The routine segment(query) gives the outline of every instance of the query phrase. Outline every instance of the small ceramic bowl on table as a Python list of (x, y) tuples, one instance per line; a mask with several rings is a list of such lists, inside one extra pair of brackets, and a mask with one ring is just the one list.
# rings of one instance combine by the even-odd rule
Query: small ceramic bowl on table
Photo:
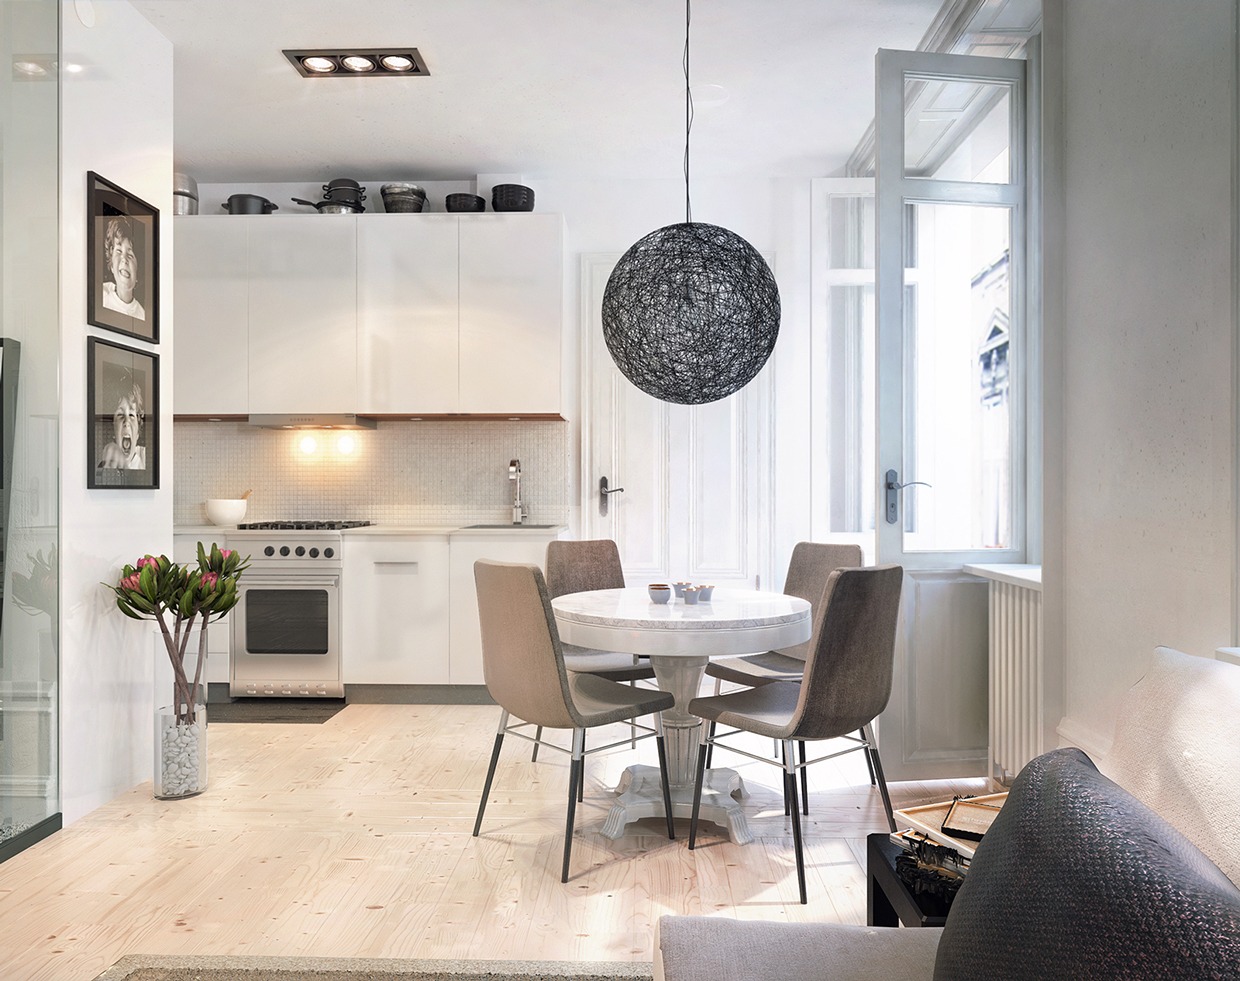
[(690, 585), (685, 587), (682, 596), (683, 602), (687, 605), (696, 605), (699, 600), (699, 591), (697, 587)]
[(657, 583), (649, 585), (648, 589), (648, 593), (652, 602), (659, 604), (664, 604), (668, 603), (672, 593), (671, 587), (666, 584)]
[(712, 596), (714, 587), (713, 585), (699, 585), (697, 588), (699, 601), (704, 602), (709, 602)]
[(685, 589), (691, 585), (691, 582), (687, 581), (679, 581), (672, 584), (677, 598), (682, 598), (684, 594)]

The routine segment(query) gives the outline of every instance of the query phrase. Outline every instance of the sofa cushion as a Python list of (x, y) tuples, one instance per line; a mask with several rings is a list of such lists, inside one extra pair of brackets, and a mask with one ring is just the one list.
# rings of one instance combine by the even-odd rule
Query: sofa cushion
[(1207, 855), (1235, 883), (1240, 886), (1240, 838), (1234, 828), (1240, 810), (1240, 666), (1159, 647), (1145, 676), (1124, 695), (1110, 752), (1098, 762), (1101, 770), (1174, 826)]
[(1240, 977), (1240, 890), (1178, 831), (1101, 773), (1081, 750), (1063, 748), (1032, 760), (1015, 779), (1008, 801), (977, 850), (973, 863), (950, 911), (936, 958), (934, 981), (1001, 977), (1007, 981), (1083, 978), (1138, 978), (1147, 981)]
[(781, 981), (931, 981), (934, 965), (934, 952), (941, 932), (940, 928), (910, 929), (853, 926), (833, 923), (799, 923), (740, 921), (728, 917), (665, 916), (656, 921), (655, 981), (752, 981), (766, 978)]

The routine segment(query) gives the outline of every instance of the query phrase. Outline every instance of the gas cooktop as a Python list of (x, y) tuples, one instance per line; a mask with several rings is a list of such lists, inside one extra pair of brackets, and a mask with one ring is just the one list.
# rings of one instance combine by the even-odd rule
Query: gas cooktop
[(242, 523), (237, 526), (239, 530), (261, 530), (265, 531), (304, 530), (341, 530), (368, 526), (372, 523), (367, 520), (300, 520), (296, 521), (266, 521)]

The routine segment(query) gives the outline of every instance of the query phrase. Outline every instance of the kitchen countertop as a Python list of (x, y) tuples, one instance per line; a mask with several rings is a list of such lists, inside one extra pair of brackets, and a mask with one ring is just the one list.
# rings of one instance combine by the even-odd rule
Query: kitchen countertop
[[(342, 535), (365, 537), (375, 536), (414, 535), (440, 536), (461, 534), (470, 535), (485, 535), (498, 534), (505, 535), (539, 533), (554, 538), (567, 529), (567, 524), (559, 524), (543, 527), (529, 525), (515, 526), (511, 525), (476, 528), (455, 525), (429, 526), (384, 525), (377, 524), (356, 528), (342, 530)], [(178, 525), (173, 528), (174, 535), (199, 536), (205, 537), (224, 535), (237, 531), (235, 527), (208, 525)]]

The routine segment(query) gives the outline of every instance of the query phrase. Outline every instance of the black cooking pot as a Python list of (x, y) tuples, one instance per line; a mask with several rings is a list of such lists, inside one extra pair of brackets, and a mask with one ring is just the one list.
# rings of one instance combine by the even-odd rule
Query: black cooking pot
[(313, 202), (301, 199), (294, 198), (290, 199), (295, 203), (316, 208), (320, 214), (355, 214), (364, 212), (365, 208), (359, 202), (326, 200), (318, 202)]
[(229, 196), (227, 203), (220, 205), (231, 215), (253, 215), (268, 214), (278, 209), (277, 205), (262, 196), (253, 194), (234, 194)]
[(337, 202), (349, 202), (359, 204), (366, 199), (365, 189), (355, 181), (348, 179), (336, 179), (323, 186), (326, 199)]

